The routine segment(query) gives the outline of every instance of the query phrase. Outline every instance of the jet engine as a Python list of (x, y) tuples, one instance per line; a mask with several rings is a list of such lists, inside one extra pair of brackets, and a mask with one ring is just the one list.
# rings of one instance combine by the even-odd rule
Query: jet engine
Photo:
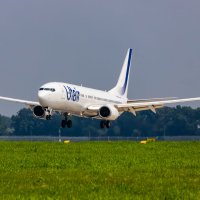
[(46, 117), (48, 114), (45, 109), (41, 106), (35, 106), (33, 109), (33, 114), (36, 118), (45, 119), (46, 119)]
[(114, 120), (118, 118), (119, 116), (120, 115), (118, 111), (114, 106), (110, 105), (105, 105), (107, 106), (102, 106), (99, 110), (99, 116), (103, 119), (110, 120)]

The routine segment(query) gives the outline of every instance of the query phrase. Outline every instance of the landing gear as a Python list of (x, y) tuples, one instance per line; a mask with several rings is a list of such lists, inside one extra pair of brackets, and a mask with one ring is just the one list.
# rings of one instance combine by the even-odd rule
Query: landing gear
[(51, 115), (47, 115), (46, 118), (46, 120), (51, 120)]
[(52, 109), (49, 108), (45, 108), (46, 121), (47, 120), (51, 120), (52, 114)]
[(65, 128), (67, 126), (69, 128), (73, 127), (72, 126), (72, 121), (70, 120), (62, 120), (61, 124), (62, 128)]
[(104, 120), (100, 122), (100, 126), (102, 129), (106, 128), (110, 128), (111, 125), (110, 121), (106, 121)]
[(72, 126), (72, 121), (70, 120), (68, 120), (68, 115), (67, 114), (63, 115), (65, 116), (65, 119), (61, 121), (61, 127), (64, 128), (67, 126), (69, 128), (73, 127)]

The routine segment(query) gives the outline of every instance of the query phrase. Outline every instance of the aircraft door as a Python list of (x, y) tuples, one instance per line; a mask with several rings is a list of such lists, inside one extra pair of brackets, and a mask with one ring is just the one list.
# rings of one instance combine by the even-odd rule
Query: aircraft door
[(60, 84), (61, 95), (61, 99), (63, 102), (66, 98), (66, 92), (63, 86), (61, 85)]

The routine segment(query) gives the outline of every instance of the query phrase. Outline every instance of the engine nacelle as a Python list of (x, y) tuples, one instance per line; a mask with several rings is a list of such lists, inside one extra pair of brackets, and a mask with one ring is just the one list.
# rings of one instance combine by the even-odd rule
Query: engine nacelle
[(46, 113), (45, 109), (41, 106), (35, 106), (33, 109), (33, 115), (37, 118), (46, 119)]
[(119, 113), (118, 111), (114, 106), (110, 105), (105, 105), (107, 106), (102, 106), (99, 110), (99, 116), (104, 119), (109, 120), (114, 120), (118, 118), (120, 114)]

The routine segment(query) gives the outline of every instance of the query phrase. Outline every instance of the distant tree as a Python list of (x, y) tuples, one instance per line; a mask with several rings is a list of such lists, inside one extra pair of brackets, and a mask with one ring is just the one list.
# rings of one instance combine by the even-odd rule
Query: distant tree
[(8, 117), (7, 117), (0, 115), (0, 135), (11, 135), (12, 133), (12, 129), (10, 127), (11, 119)]
[(17, 115), (11, 117), (11, 126), (14, 130), (13, 134), (16, 135), (53, 135), (58, 134), (59, 127), (58, 120), (59, 117), (56, 115), (55, 114), (51, 121), (48, 121), (35, 118), (32, 113), (29, 109), (23, 109), (19, 111)]
[[(53, 115), (52, 120), (48, 121), (34, 118), (31, 111), (27, 109), (23, 109), (18, 112), (17, 115), (12, 116), (11, 120), (8, 118), (4, 118), (0, 117), (0, 134), (8, 134), (8, 130), (14, 130), (12, 134), (17, 135), (47, 135), (56, 136), (59, 134), (59, 130), (61, 131), (61, 135), (66, 136), (134, 136), (149, 136), (160, 136), (167, 135), (171, 136), (176, 135), (200, 135), (200, 108), (196, 109), (192, 109), (191, 107), (184, 107), (178, 106), (174, 108), (166, 107), (157, 110), (157, 114), (152, 113), (154, 112), (148, 111), (138, 112), (136, 117), (129, 113), (125, 113), (120, 116), (117, 120), (111, 122), (111, 128), (102, 130), (99, 125), (100, 121), (95, 119), (81, 118), (72, 116), (73, 126), (71, 129), (62, 129), (60, 126), (62, 116), (58, 114)], [(2, 118), (4, 120), (2, 123)]]

